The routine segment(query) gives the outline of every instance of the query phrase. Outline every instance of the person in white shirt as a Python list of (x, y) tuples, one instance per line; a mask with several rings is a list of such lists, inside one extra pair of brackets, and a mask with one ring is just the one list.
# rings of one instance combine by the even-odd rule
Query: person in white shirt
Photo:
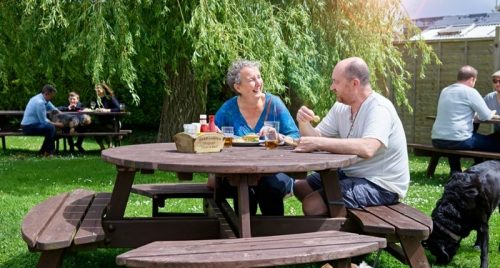
[[(494, 91), (487, 94), (484, 98), (485, 101), (487, 105), (491, 110), (495, 110), (497, 115), (500, 115), (500, 71), (496, 71), (496, 72), (492, 74), (492, 79), (493, 87)], [(494, 127), (494, 132), (493, 134), (497, 139), (500, 138), (500, 124), (495, 124)]]
[[(481, 134), (474, 131), (473, 121), (475, 116), (480, 120), (487, 120), (491, 119), (495, 112), (489, 109), (479, 92), (474, 88), (478, 73), (476, 69), (471, 66), (467, 65), (460, 68), (457, 75), (457, 82), (443, 89), (440, 94), (438, 103), (436, 119), (432, 128), (432, 143), (434, 147), (443, 149), (470, 150), (478, 150), (494, 152), (500, 152), (500, 145), (494, 137)], [(451, 172), (461, 172), (460, 161), (459, 157), (450, 156), (449, 161)]]
[[(406, 139), (402, 124), (392, 103), (386, 98), (372, 90), (370, 82), (370, 75), (368, 67), (364, 60), (355, 56), (341, 61), (333, 68), (331, 91), (336, 94), (336, 102), (323, 120), (314, 128), (310, 122), (316, 117), (312, 110), (304, 106), (299, 109), (296, 116), (302, 136), (295, 150), (299, 152), (327, 151), (333, 153), (358, 155), (362, 160), (338, 171), (345, 206), (349, 208), (393, 204), (406, 195), (410, 180)], [(302, 201), (304, 215), (323, 215), (328, 212), (320, 175), (314, 172), (305, 180), (299, 180), (295, 182), (294, 193), (297, 198)]]

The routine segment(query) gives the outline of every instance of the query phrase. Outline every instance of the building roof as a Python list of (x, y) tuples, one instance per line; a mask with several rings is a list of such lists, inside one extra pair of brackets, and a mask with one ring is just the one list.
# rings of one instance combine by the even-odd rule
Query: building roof
[(427, 18), (423, 18), (414, 20), (415, 24), (422, 30), (421, 37), (425, 40), (438, 40), (461, 39), (490, 39), (495, 37), (495, 28), (500, 25), (500, 13), (495, 12), (493, 13), (486, 13), (466, 15), (448, 16)]

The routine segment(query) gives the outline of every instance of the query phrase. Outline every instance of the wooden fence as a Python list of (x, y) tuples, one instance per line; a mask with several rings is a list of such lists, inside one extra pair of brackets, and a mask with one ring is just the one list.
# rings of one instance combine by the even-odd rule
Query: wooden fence
[[(409, 113), (406, 109), (398, 108), (398, 112), (403, 122), (408, 142), (419, 143), (430, 143), (432, 125), (434, 121), (426, 118), (429, 115), (435, 115), (437, 110), (437, 104), (440, 92), (445, 87), (455, 82), (458, 70), (462, 65), (470, 65), (477, 69), (479, 73), (476, 88), (483, 96), (492, 91), (491, 74), (500, 68), (499, 27), (496, 28), (496, 38), (468, 39), (459, 39), (435, 41), (428, 41), (442, 62), (442, 65), (433, 65), (427, 66), (424, 79), (418, 76), (417, 72), (421, 63), (421, 58), (413, 59), (406, 56), (406, 61), (408, 65), (408, 71), (412, 72), (413, 79), (411, 82), (412, 88), (407, 95), (409, 101), (413, 108), (413, 114)], [(491, 133), (491, 126), (481, 126), (480, 133)]]

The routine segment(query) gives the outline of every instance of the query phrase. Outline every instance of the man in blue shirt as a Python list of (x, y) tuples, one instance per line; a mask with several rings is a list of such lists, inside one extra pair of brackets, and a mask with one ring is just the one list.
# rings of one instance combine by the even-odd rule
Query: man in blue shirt
[(56, 127), (60, 128), (64, 127), (62, 123), (52, 123), (47, 117), (47, 111), (56, 110), (58, 109), (50, 102), (58, 91), (51, 85), (45, 85), (40, 93), (32, 97), (27, 104), (21, 123), (23, 133), (30, 135), (44, 135), (45, 139), (39, 152), (40, 155), (45, 156), (53, 155), (56, 132)]

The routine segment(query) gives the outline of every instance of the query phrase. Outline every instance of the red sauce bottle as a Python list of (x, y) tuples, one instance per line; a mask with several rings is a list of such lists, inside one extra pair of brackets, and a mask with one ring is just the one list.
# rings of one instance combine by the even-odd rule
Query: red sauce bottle
[(209, 132), (216, 132), (215, 118), (214, 115), (209, 115)]

